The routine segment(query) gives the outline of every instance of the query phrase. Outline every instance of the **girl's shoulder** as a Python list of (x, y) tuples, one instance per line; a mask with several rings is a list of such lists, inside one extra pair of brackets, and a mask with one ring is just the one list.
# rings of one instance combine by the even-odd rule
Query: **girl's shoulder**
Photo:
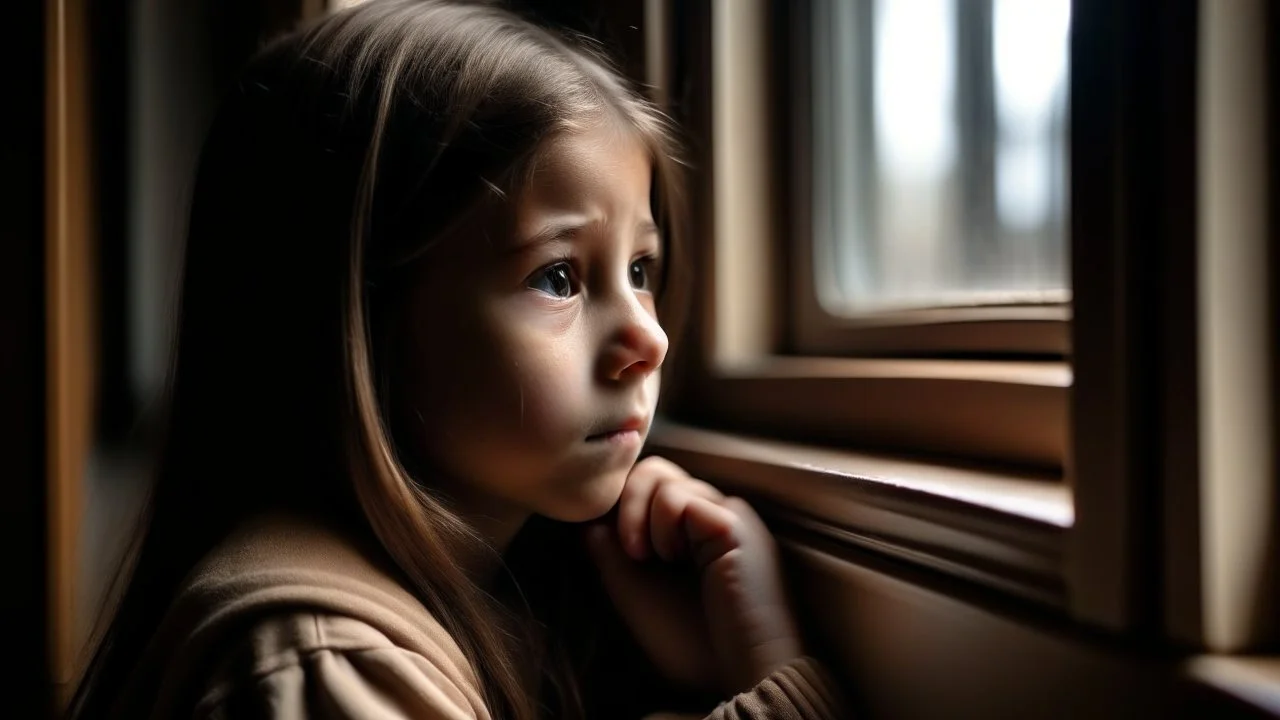
[(363, 717), (397, 717), (433, 720), (489, 720), (477, 687), (459, 678), (459, 669), (445, 653), (428, 650), (411, 650), (397, 643), (374, 626), (350, 616), (300, 609), (270, 614), (228, 637), (229, 642), (207, 676), (201, 678), (183, 695), (182, 713), (198, 718), (270, 717), (275, 718)]
[[(435, 617), (400, 583), (386, 561), (347, 534), (315, 521), (285, 516), (258, 517), (237, 530), (209, 554), (188, 576), (160, 627), (140, 667), (143, 677), (140, 689), (151, 686), (157, 701), (152, 716), (164, 716), (196, 707), (204, 718), (237, 713), (236, 707), (251, 712), (252, 705), (327, 689), (333, 703), (360, 705), (391, 693), (407, 698), (427, 717), (486, 717), (477, 680), (458, 645)], [(432, 706), (440, 711), (433, 716), (425, 713)], [(149, 669), (155, 681), (144, 680)], [(395, 687), (378, 687), (390, 681)]]

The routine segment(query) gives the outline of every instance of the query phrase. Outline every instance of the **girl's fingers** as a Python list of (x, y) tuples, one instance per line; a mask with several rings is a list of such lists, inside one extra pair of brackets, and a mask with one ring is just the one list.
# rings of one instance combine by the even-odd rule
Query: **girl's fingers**
[(653, 503), (649, 507), (649, 541), (653, 543), (653, 550), (664, 560), (670, 562), (685, 554), (686, 542), (681, 524), (685, 514), (685, 507), (692, 498), (699, 497), (716, 503), (721, 497), (718, 490), (696, 480), (668, 480), (659, 483), (653, 494)]
[(649, 512), (649, 537), (655, 551), (663, 560), (673, 561), (685, 554), (687, 546), (682, 525), (686, 507), (691, 500), (698, 498), (715, 503), (723, 500), (723, 495), (710, 485), (694, 480), (677, 480), (665, 479), (660, 481), (654, 493)]
[[(692, 478), (678, 466), (660, 457), (652, 457), (644, 459), (632, 469), (618, 502), (617, 525), (619, 538), (623, 548), (630, 557), (636, 560), (643, 560), (654, 550), (664, 559), (671, 560), (678, 556), (683, 546), (680, 527), (683, 504), (681, 498), (687, 495), (706, 498), (717, 502), (724, 499), (724, 495), (708, 484)], [(658, 517), (652, 516), (656, 509)]]
[(675, 560), (678, 556), (683, 545), (678, 526), (685, 507), (692, 495), (680, 487), (683, 483), (667, 481), (660, 484), (654, 493), (649, 513), (649, 534), (652, 545), (658, 556), (668, 562)]
[(619, 541), (627, 554), (635, 560), (643, 560), (648, 555), (649, 543), (647, 536), (649, 521), (649, 508), (659, 477), (650, 464), (641, 462), (634, 467), (628, 477), (618, 502), (617, 525)]
[(720, 504), (731, 511), (738, 517), (742, 529), (749, 535), (756, 537), (772, 538), (771, 534), (764, 522), (752, 506), (746, 501), (739, 497), (734, 496), (725, 498)]
[(728, 553), (742, 546), (744, 539), (744, 518), (727, 505), (735, 502), (747, 505), (738, 498), (727, 498), (724, 505), (715, 503), (702, 498), (692, 498), (686, 506), (683, 517), (684, 533), (688, 541), (690, 553), (697, 567), (701, 570)]

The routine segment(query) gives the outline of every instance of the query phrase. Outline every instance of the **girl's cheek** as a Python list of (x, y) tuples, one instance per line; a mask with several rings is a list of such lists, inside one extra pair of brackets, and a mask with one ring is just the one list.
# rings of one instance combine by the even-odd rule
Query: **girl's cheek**
[(580, 426), (592, 410), (588, 393), (594, 359), (585, 324), (580, 321), (582, 303), (558, 301), (531, 292), (511, 297), (493, 307), (486, 322), (493, 331), (493, 352), (500, 356), (502, 369), (492, 384), (505, 395), (506, 415), (515, 422), (508, 425), (530, 440), (563, 440), (566, 435), (576, 435), (583, 431)]
[(575, 425), (581, 422), (585, 403), (582, 385), (576, 378), (582, 373), (560, 352), (539, 352), (533, 349), (521, 362), (521, 375), (518, 379), (520, 393), (518, 399), (523, 405), (523, 430), (534, 435), (557, 438), (566, 432), (579, 432)]

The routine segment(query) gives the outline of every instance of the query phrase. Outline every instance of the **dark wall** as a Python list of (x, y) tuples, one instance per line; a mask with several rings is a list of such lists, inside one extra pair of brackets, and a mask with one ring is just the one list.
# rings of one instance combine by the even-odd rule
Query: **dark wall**
[(177, 254), (185, 228), (187, 197), (196, 154), (218, 99), (230, 89), (242, 65), (268, 38), (293, 26), (301, 13), (300, 0), (199, 0), (181, 3), (136, 0), (124, 3), (91, 3), (91, 29), (94, 166), (99, 254), (97, 312), (100, 335), (96, 437), (111, 447), (145, 446), (153, 429), (147, 426), (166, 368), (176, 286)]
[(44, 153), (46, 123), (44, 101), (44, 3), (18, 3), (4, 9), (9, 37), (0, 46), (0, 66), (6, 68), (5, 107), (7, 137), (0, 168), (0, 217), (4, 217), (0, 246), (0, 459), (0, 565), (4, 578), (0, 599), (7, 653), (11, 658), (3, 684), (5, 713), (17, 717), (39, 717), (51, 711), (47, 639), (45, 458), (44, 241), (45, 224)]

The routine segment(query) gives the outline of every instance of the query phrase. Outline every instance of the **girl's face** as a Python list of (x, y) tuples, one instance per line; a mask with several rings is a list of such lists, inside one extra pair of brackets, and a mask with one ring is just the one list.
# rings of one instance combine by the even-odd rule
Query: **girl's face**
[(662, 243), (650, 210), (650, 162), (640, 143), (611, 126), (558, 136), (545, 141), (531, 183), (509, 202), (513, 212), (503, 233), (479, 233), (450, 242), (428, 261), (424, 279), (415, 286), (408, 315), (409, 350), (405, 371), (410, 441), (441, 477), (422, 478), (458, 500), (461, 510), (488, 523), (519, 523), (531, 512), (570, 522), (602, 516), (615, 504), (649, 430), (659, 393), (659, 371), (667, 350), (667, 338), (656, 319), (655, 292), (661, 279)]

